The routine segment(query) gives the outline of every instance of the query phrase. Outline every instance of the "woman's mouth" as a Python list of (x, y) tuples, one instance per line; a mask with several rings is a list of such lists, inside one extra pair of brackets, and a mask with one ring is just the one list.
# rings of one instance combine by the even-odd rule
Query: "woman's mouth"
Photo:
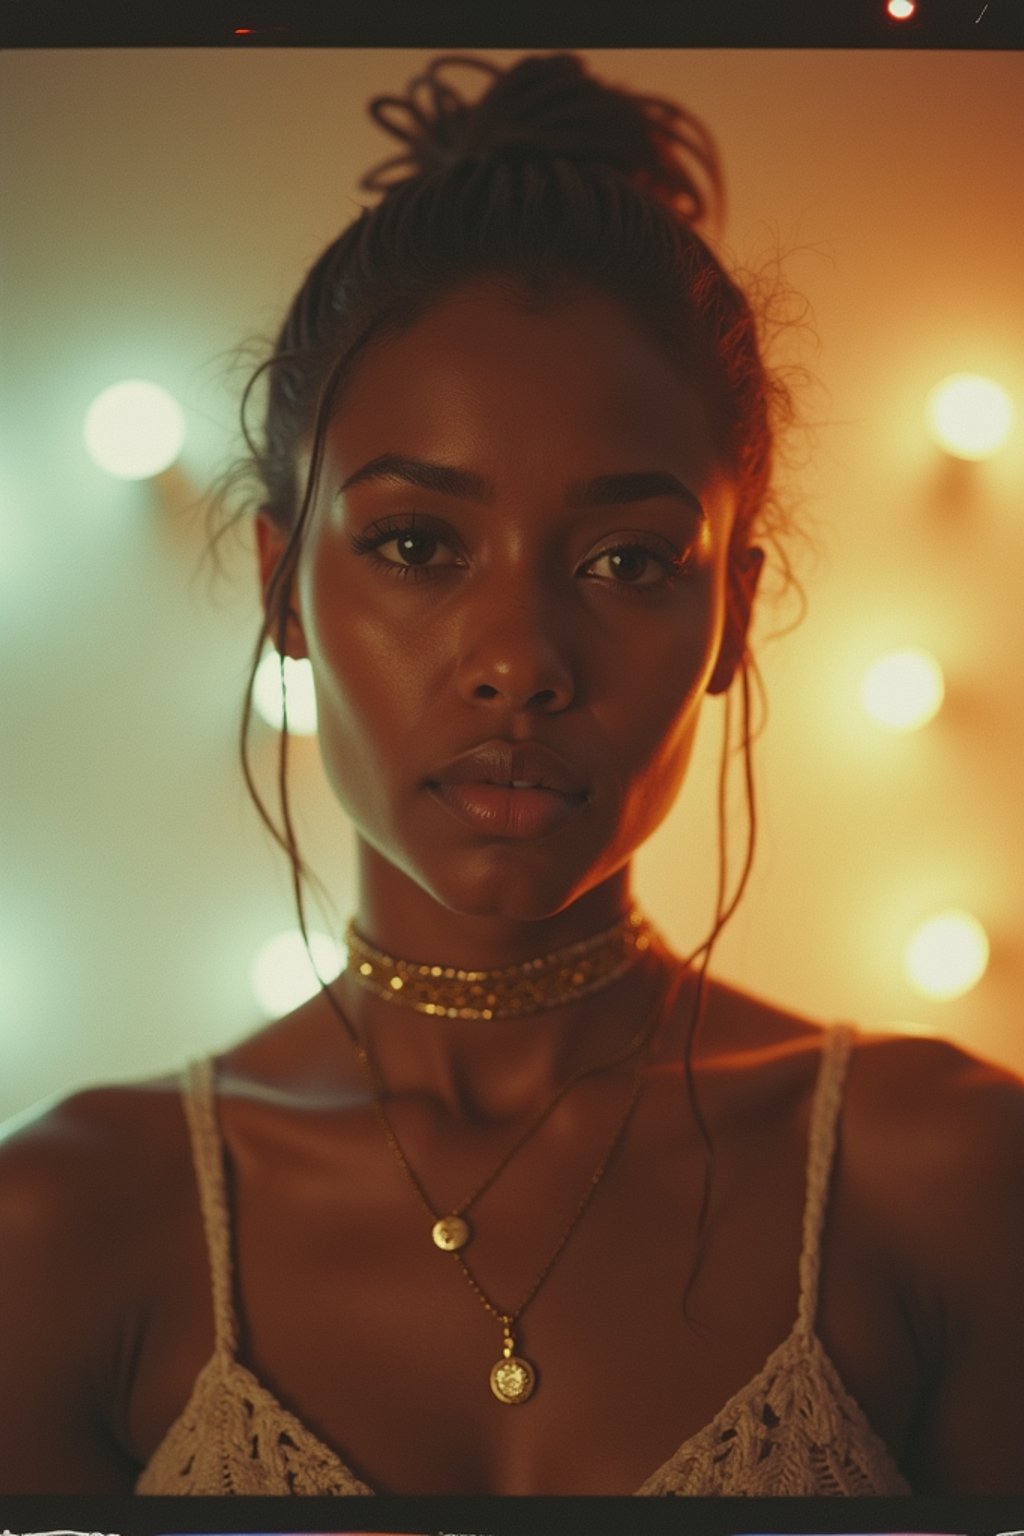
[(568, 820), (588, 800), (585, 793), (571, 795), (531, 785), (461, 782), (429, 785), (433, 794), (462, 821), (476, 830), (499, 837), (526, 838), (541, 836), (554, 830)]

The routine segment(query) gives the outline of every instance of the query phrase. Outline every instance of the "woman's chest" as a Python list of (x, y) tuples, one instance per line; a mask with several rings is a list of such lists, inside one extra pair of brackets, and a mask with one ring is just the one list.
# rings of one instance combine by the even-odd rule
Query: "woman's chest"
[[(683, 1299), (695, 1258), (704, 1165), (693, 1140), (651, 1109), (596, 1185), (590, 1184), (601, 1147), (537, 1142), (467, 1212), (474, 1236), (458, 1257), (435, 1247), (429, 1215), (385, 1146), (365, 1141), (326, 1161), (308, 1140), (275, 1140), (268, 1126), (224, 1115), (235, 1305), (241, 1329), (239, 1360), (364, 1482), (387, 1493), (629, 1494), (756, 1376), (796, 1322), (806, 1154), (804, 1115), (794, 1115), (718, 1142), (705, 1250), (684, 1312)], [(898, 1307), (858, 1225), (856, 1202), (846, 1195), (848, 1235), (830, 1230), (823, 1257), (820, 1333), (848, 1389), (896, 1456), (905, 1440), (915, 1394)], [(125, 1411), (128, 1437), (143, 1463), (182, 1408), (214, 1345), (209, 1267), (194, 1182), (176, 1206), (173, 1240), (181, 1259), (173, 1274), (152, 1262), (150, 1319)], [(512, 1316), (516, 1350), (536, 1371), (529, 1400), (507, 1405), (491, 1391), (491, 1371), (502, 1356), (502, 1316)]]

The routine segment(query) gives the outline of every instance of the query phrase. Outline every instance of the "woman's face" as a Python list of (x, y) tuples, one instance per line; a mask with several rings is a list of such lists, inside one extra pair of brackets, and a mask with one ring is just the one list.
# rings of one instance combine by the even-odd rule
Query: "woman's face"
[[(447, 297), (403, 336), (378, 343), (360, 362), (330, 427), (293, 593), (301, 627), (288, 651), (312, 662), (323, 763), (331, 785), (368, 852), (452, 912), (528, 920), (559, 911), (621, 870), (667, 815), (685, 778), (704, 692), (728, 685), (744, 636), (722, 657), (726, 556), (734, 509), (733, 488), (715, 466), (701, 398), (615, 300), (582, 288), (544, 314), (518, 307), (496, 284), (480, 280)], [(543, 835), (513, 840), (467, 827), (427, 786), (443, 764), (494, 737), (537, 738), (564, 758), (588, 796), (561, 825)], [(412, 484), (399, 465), (374, 476), (362, 473), (384, 455), (458, 470), (461, 483)], [(261, 517), (258, 538), (264, 590), (284, 543)], [(390, 534), (373, 552), (356, 552), (352, 540)]]

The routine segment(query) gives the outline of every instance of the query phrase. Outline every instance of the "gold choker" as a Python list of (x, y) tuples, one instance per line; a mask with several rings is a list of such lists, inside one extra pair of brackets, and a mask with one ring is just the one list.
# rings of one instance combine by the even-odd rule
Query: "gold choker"
[(382, 953), (358, 934), (352, 918), (344, 934), (348, 953), (347, 975), (377, 996), (428, 1015), (488, 1020), (534, 1013), (559, 1006), (602, 989), (626, 973), (650, 947), (657, 930), (635, 905), (624, 919), (607, 931), (543, 957), (507, 967), (489, 970), (470, 970), (409, 962)]

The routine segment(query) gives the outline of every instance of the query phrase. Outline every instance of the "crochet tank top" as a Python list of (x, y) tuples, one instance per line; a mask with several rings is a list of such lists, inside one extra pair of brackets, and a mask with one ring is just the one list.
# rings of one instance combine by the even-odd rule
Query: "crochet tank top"
[[(897, 1495), (913, 1493), (890, 1453), (847, 1391), (814, 1330), (819, 1274), (820, 1240), (846, 1069), (856, 1030), (841, 1023), (826, 1031), (811, 1115), (797, 1318), (789, 1335), (775, 1348), (753, 1379), (732, 1396), (708, 1426), (691, 1437), (635, 1491), (640, 1495)], [(211, 1268), (215, 1333), (214, 1353), (198, 1375), (191, 1396), (136, 1481), (134, 1493), (156, 1495), (370, 1495), (376, 1493), (348, 1468), (338, 1451), (322, 1442), (235, 1358), (239, 1333), (232, 1298), (231, 1237), (215, 1102), (213, 1061), (208, 1057), (190, 1062), (182, 1073), (183, 1094)]]

